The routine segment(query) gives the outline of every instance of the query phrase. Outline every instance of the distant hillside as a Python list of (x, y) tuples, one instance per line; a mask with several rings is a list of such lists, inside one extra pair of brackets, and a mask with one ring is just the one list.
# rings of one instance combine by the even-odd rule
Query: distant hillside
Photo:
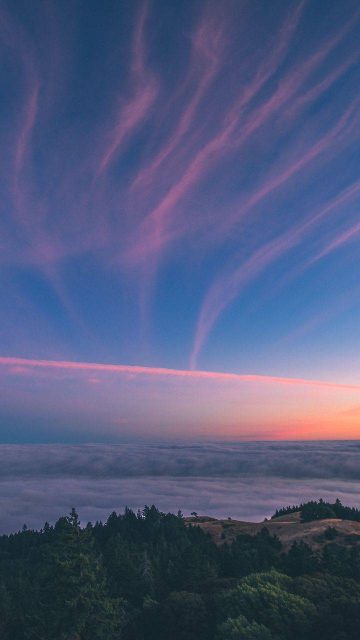
[(278, 509), (272, 517), (272, 519), (282, 516), (287, 516), (293, 513), (299, 512), (302, 522), (310, 522), (315, 520), (332, 519), (337, 519), (355, 521), (360, 522), (360, 510), (356, 508), (344, 506), (338, 498), (334, 503), (327, 502), (320, 498), (319, 501), (309, 501), (297, 506), (289, 506)]
[(301, 519), (301, 512), (297, 511), (258, 523), (230, 520), (216, 519), (204, 516), (187, 518), (185, 522), (198, 525), (204, 531), (210, 534), (213, 540), (218, 544), (230, 543), (242, 534), (256, 535), (265, 527), (271, 535), (276, 535), (282, 543), (285, 549), (289, 549), (294, 542), (304, 542), (317, 551), (331, 542), (343, 545), (360, 545), (360, 522), (330, 518), (304, 523)]

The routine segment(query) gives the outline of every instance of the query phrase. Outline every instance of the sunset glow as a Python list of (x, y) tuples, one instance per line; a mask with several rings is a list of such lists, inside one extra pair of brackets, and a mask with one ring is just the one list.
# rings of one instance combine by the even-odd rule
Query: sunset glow
[(359, 264), (360, 10), (357, 2), (262, 1), (182, 2), (124, 1), (107, 3), (48, 3), (4, 2), (0, 10), (1, 77), (6, 97), (1, 103), (0, 324), (0, 442), (103, 442), (144, 439), (302, 440), (360, 438), (360, 269)]
[[(48, 428), (48, 439), (56, 440), (61, 436), (76, 440), (97, 439), (108, 440), (134, 437), (149, 438), (212, 438), (249, 440), (254, 439), (304, 439), (355, 438), (360, 412), (358, 401), (360, 385), (301, 379), (220, 372), (182, 370), (135, 366), (76, 362), (35, 360), (1, 357), (0, 362), (0, 379), (6, 395), (4, 406), (12, 407), (14, 418), (19, 426), (26, 422), (28, 415), (35, 415), (38, 427)], [(14, 433), (14, 425), (10, 424), (9, 432), (4, 431), (3, 437), (8, 438)], [(65, 427), (60, 426), (63, 420)]]

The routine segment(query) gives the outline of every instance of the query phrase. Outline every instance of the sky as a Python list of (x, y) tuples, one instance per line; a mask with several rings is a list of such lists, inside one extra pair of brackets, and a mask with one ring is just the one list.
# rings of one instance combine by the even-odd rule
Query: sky
[(357, 0), (222, 0), (87, 1), (61, 2), (3, 0), (0, 5), (0, 300), (0, 443), (117, 442), (138, 439), (213, 439), (240, 440), (357, 439), (360, 435), (360, 268), (359, 264), (360, 12)]

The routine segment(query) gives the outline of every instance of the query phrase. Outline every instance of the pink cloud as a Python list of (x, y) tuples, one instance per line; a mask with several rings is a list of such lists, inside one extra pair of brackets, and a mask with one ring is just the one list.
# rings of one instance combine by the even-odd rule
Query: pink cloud
[(337, 151), (344, 135), (352, 132), (353, 117), (358, 115), (359, 99), (354, 101), (342, 115), (332, 128), (314, 144), (307, 149), (304, 154), (298, 158), (281, 173), (265, 182), (258, 190), (254, 192), (242, 206), (236, 210), (234, 214), (227, 217), (221, 230), (218, 227), (216, 231), (218, 237), (225, 232), (228, 233), (235, 223), (248, 212), (263, 200), (267, 196), (287, 182), (291, 178), (301, 171), (314, 160), (329, 150), (332, 145), (335, 151), (335, 142)]
[[(314, 215), (309, 216), (306, 220), (278, 238), (266, 244), (256, 251), (249, 259), (217, 277), (209, 289), (203, 302), (198, 319), (193, 347), (190, 359), (190, 368), (195, 368), (201, 350), (212, 329), (220, 315), (248, 283), (259, 275), (268, 266), (302, 241), (307, 233), (311, 231), (324, 217), (345, 202), (355, 197), (360, 192), (360, 181), (357, 181)], [(275, 182), (263, 188), (262, 192), (267, 193)], [(325, 150), (324, 142), (316, 145), (317, 149)], [(358, 232), (358, 224), (356, 228), (348, 233), (348, 238), (352, 237), (352, 233)], [(292, 175), (294, 168), (286, 170), (285, 175)], [(334, 129), (338, 130), (342, 126), (339, 122)], [(298, 161), (295, 166), (302, 166), (304, 162)], [(329, 251), (338, 246), (334, 242)], [(313, 157), (313, 153), (309, 152), (308, 157)], [(333, 138), (327, 136), (328, 140)]]
[(287, 110), (287, 115), (293, 117), (297, 116), (304, 106), (308, 105), (315, 101), (318, 97), (328, 90), (339, 78), (353, 66), (359, 63), (359, 53), (351, 56), (343, 63), (334, 68), (326, 77), (305, 93), (298, 97), (295, 104), (289, 106)]
[(109, 138), (109, 144), (105, 149), (99, 163), (98, 174), (101, 175), (108, 167), (124, 143), (149, 113), (149, 109), (153, 104), (158, 92), (158, 83), (154, 80), (149, 80), (143, 85), (135, 89), (134, 95), (123, 103), (116, 118), (116, 122), (113, 126)]
[[(202, 20), (192, 40), (192, 52), (188, 76), (184, 83), (185, 88), (196, 80), (196, 88), (189, 101), (186, 105), (171, 136), (151, 160), (149, 165), (140, 170), (133, 183), (132, 188), (139, 189), (147, 186), (155, 173), (169, 156), (174, 152), (191, 128), (198, 108), (211, 84), (220, 71), (225, 45), (224, 26), (218, 19), (217, 14), (210, 15), (208, 10), (207, 15)], [(199, 66), (202, 72), (199, 79), (198, 75)]]
[(277, 344), (285, 344), (301, 337), (305, 335), (322, 324), (329, 321), (333, 317), (342, 313), (358, 303), (360, 291), (359, 287), (352, 289), (337, 297), (336, 304), (328, 304), (323, 311), (315, 315), (280, 339)]
[(35, 122), (38, 109), (38, 105), (40, 85), (38, 81), (35, 79), (29, 94), (28, 100), (25, 109), (23, 125), (20, 130), (16, 146), (15, 147), (15, 156), (14, 161), (16, 174), (19, 174), (23, 168), (24, 162), (30, 146), (30, 141)]
[(356, 223), (356, 224), (337, 236), (322, 249), (311, 261), (312, 263), (321, 259), (340, 247), (352, 241), (360, 235), (360, 223)]
[(212, 380), (220, 382), (245, 382), (252, 383), (318, 387), (350, 390), (360, 390), (360, 385), (298, 378), (292, 378), (264, 375), (240, 374), (223, 372), (183, 370), (177, 369), (131, 365), (95, 363), (30, 359), (2, 356), (0, 360), (0, 365), (8, 369), (11, 374), (16, 367), (16, 373), (20, 373), (28, 368), (33, 369), (51, 369), (71, 372), (76, 371), (83, 373), (125, 374), (125, 375), (176, 378), (182, 378), (196, 380)]
[[(258, 107), (250, 107), (251, 103), (278, 69), (286, 54), (302, 13), (303, 4), (301, 3), (287, 21), (280, 34), (277, 44), (269, 57), (265, 59), (252, 81), (245, 87), (224, 116), (216, 134), (195, 152), (186, 169), (146, 217), (136, 234), (135, 239), (126, 254), (126, 259), (130, 265), (136, 266), (146, 264), (151, 256), (155, 264), (167, 244), (168, 240), (193, 231), (194, 222), (187, 220), (188, 224), (175, 220), (173, 229), (169, 228), (178, 206), (191, 191), (215, 165), (238, 149), (273, 116), (293, 99), (303, 84), (311, 77), (328, 55), (332, 52), (354, 25), (354, 17), (333, 37), (303, 62), (289, 72), (274, 93)], [(326, 148), (326, 139), (314, 145), (305, 157), (289, 171), (274, 179), (273, 184), (266, 186), (264, 191), (255, 193), (246, 205), (246, 209), (252, 207), (268, 193), (278, 187)], [(224, 221), (224, 230), (229, 229), (238, 219), (240, 215), (238, 211), (234, 216)], [(334, 135), (345, 126), (346, 113), (335, 128)], [(326, 89), (325, 84), (314, 89), (313, 98)], [(217, 227), (216, 234), (221, 231)]]
[(236, 100), (226, 114), (218, 131), (201, 149), (196, 152), (194, 157), (180, 179), (174, 184), (156, 207), (147, 216), (134, 245), (127, 254), (129, 261), (135, 263), (147, 257), (153, 247), (158, 254), (162, 249), (168, 232), (165, 226), (165, 220), (173, 211), (176, 205), (211, 167), (213, 163), (220, 160), (222, 155), (233, 148), (233, 135), (245, 108), (275, 72), (285, 55), (301, 14), (303, 3), (300, 3), (294, 14), (289, 17), (281, 31), (280, 38), (272, 53), (264, 62), (255, 77)]
[[(234, 155), (240, 149), (247, 151), (246, 143), (257, 144), (264, 131), (264, 146), (271, 142), (273, 117), (281, 119), (284, 132), (301, 124), (294, 119), (348, 70), (356, 57), (331, 67), (331, 72), (317, 83), (318, 74), (327, 55), (336, 52), (337, 46), (354, 25), (355, 16), (315, 50), (295, 63), (287, 58), (306, 3), (301, 2), (289, 7), (289, 16), (273, 35), (273, 46), (263, 54), (262, 48), (252, 54), (260, 63), (248, 82), (247, 61), (239, 65), (237, 81), (231, 97), (210, 91), (217, 80), (227, 71), (228, 22), (212, 15), (212, 5), (199, 24), (191, 41), (190, 61), (180, 95), (180, 100), (195, 86), (192, 94), (181, 110), (179, 92), (168, 97), (170, 106), (176, 104), (172, 130), (155, 155), (145, 160), (137, 176), (139, 186), (149, 183), (149, 194), (136, 193), (140, 201), (139, 209), (133, 205), (133, 193), (128, 186), (118, 185), (107, 172), (142, 125), (152, 116), (161, 85), (149, 67), (149, 54), (145, 34), (148, 16), (148, 5), (141, 6), (132, 37), (128, 84), (108, 122), (103, 117), (101, 142), (97, 142), (99, 132), (79, 133), (79, 150), (67, 142), (55, 148), (47, 148), (47, 125), (43, 103), (50, 89), (44, 78), (50, 77), (49, 67), (34, 55), (36, 45), (28, 47), (28, 40), (13, 31), (11, 45), (18, 55), (24, 74), (20, 76), (23, 104), (14, 117), (13, 137), (8, 154), (16, 215), (9, 216), (9, 239), (2, 239), (3, 261), (21, 267), (31, 265), (44, 274), (75, 325), (82, 323), (67, 290), (62, 263), (87, 251), (103, 267), (129, 266), (142, 283), (142, 312), (146, 306), (158, 265), (164, 250), (180, 238), (200, 238), (205, 245), (211, 234), (217, 237), (213, 242), (223, 242), (237, 223), (253, 208), (315, 161), (340, 148), (355, 119), (357, 102), (350, 106), (331, 130), (320, 138), (309, 142), (300, 136), (295, 151), (282, 169), (275, 159), (273, 173), (252, 190), (241, 205), (229, 213), (222, 202), (214, 216), (214, 223), (209, 231), (203, 203), (194, 199), (194, 192), (213, 169), (232, 158), (240, 164), (244, 154)], [(265, 270), (267, 266), (298, 244), (333, 205), (258, 249), (243, 265), (234, 262), (231, 269), (219, 274), (205, 300), (201, 312), (192, 361), (194, 367), (201, 348), (221, 312), (247, 284)], [(40, 181), (31, 179), (37, 168), (32, 162), (37, 152), (57, 159)], [(318, 258), (351, 240), (350, 230), (332, 239)], [(93, 180), (95, 165), (98, 177), (106, 175), (107, 180)], [(45, 133), (43, 142), (33, 135), (36, 126), (36, 134)], [(201, 117), (206, 99), (206, 118)], [(72, 134), (64, 128), (65, 138)]]
[(31, 156), (32, 148), (32, 136), (39, 109), (40, 80), (38, 67), (34, 47), (25, 30), (16, 22), (12, 19), (10, 14), (2, 7), (0, 13), (0, 41), (11, 53), (14, 63), (19, 65), (20, 70), (18, 74), (21, 87), (20, 107), (14, 113), (15, 117), (12, 127), (15, 139), (8, 155), (11, 159), (8, 168), (12, 174), (8, 178), (14, 209), (15, 219), (26, 227), (27, 219), (24, 211), (26, 196), (26, 163)]
[(135, 27), (132, 51), (131, 74), (130, 83), (132, 87), (129, 98), (120, 98), (120, 107), (110, 128), (107, 143), (102, 153), (98, 164), (97, 175), (103, 174), (115, 158), (124, 144), (144, 120), (149, 116), (150, 110), (157, 97), (159, 89), (159, 83), (145, 67), (144, 31), (148, 10), (148, 5), (144, 4), (139, 14), (138, 21)]

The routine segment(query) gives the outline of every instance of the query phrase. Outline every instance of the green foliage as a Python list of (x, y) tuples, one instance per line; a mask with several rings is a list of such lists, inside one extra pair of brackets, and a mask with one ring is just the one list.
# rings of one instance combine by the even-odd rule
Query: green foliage
[(323, 502), (321, 499), (319, 502), (311, 501), (303, 505), (301, 509), (301, 520), (304, 522), (308, 522), (316, 520), (325, 519), (332, 519), (336, 518), (336, 513), (334, 508), (329, 503)]
[(355, 639), (359, 637), (360, 611), (360, 584), (356, 581), (326, 574), (318, 574), (314, 576), (303, 576), (294, 580), (292, 588), (294, 592), (316, 603), (317, 613), (312, 632), (312, 638), (316, 639), (340, 640)]
[(234, 619), (229, 618), (224, 624), (220, 625), (217, 636), (217, 640), (273, 640), (273, 637), (269, 629), (262, 624), (257, 623), (256, 621), (250, 622), (242, 615)]
[(168, 637), (177, 640), (199, 640), (206, 638), (206, 634), (208, 625), (208, 617), (203, 597), (199, 594), (183, 591), (170, 593), (164, 603), (162, 607), (164, 623), (167, 630)]
[(332, 527), (328, 526), (323, 535), (325, 540), (332, 541), (337, 537), (338, 533), (337, 529), (334, 527)]
[(343, 506), (340, 500), (336, 499), (335, 503), (329, 503), (320, 498), (319, 501), (311, 501), (295, 506), (290, 506), (279, 509), (273, 514), (272, 519), (282, 516), (289, 515), (293, 513), (300, 512), (302, 521), (307, 522), (321, 519), (334, 518), (355, 521), (360, 521), (360, 510), (352, 507)]
[(238, 536), (234, 542), (229, 546), (225, 544), (221, 549), (221, 558), (223, 569), (227, 576), (238, 577), (244, 576), (254, 571), (265, 570), (269, 568), (279, 566), (280, 561), (281, 541), (275, 536), (270, 535), (268, 530), (265, 526), (261, 531), (254, 536), (245, 534)]
[(275, 513), (271, 516), (271, 520), (272, 519), (295, 513), (300, 511), (303, 505), (297, 505), (289, 506), (291, 505), (284, 507), (283, 507), (279, 509), (276, 509)]
[(225, 593), (220, 596), (218, 607), (220, 616), (225, 615), (230, 618), (235, 618), (242, 614), (251, 622), (255, 621), (271, 631), (278, 640), (282, 640), (291, 637), (295, 634), (298, 639), (307, 638), (316, 612), (314, 605), (308, 600), (296, 594), (290, 592), (291, 579), (274, 571), (264, 574), (254, 574), (243, 579), (236, 588)]
[(294, 576), (313, 573), (319, 568), (319, 560), (312, 550), (311, 547), (302, 541), (298, 542), (294, 542), (287, 555), (283, 559), (283, 568), (288, 575)]
[(360, 624), (360, 546), (340, 546), (328, 535), (323, 552), (315, 552), (304, 543), (295, 543), (286, 554), (279, 540), (264, 527), (256, 536), (241, 535), (229, 545), (225, 540), (219, 546), (195, 523), (188, 525), (182, 515), (165, 514), (151, 506), (136, 514), (128, 508), (121, 514), (112, 513), (104, 524), (98, 523), (82, 528), (75, 510), (52, 526), (47, 523), (41, 531), (25, 529), (13, 535), (0, 537), (0, 640), (170, 640), (336, 640), (358, 640)]

